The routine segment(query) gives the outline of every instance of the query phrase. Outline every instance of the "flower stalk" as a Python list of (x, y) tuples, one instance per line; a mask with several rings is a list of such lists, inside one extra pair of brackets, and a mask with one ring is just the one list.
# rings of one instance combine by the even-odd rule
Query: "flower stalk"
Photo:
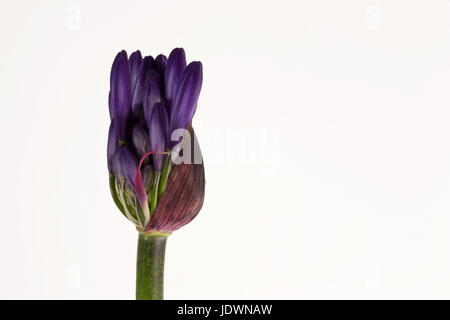
[(147, 233), (139, 232), (137, 255), (136, 282), (136, 300), (162, 300), (164, 297), (164, 266), (166, 245), (168, 234), (158, 233), (149, 234)]

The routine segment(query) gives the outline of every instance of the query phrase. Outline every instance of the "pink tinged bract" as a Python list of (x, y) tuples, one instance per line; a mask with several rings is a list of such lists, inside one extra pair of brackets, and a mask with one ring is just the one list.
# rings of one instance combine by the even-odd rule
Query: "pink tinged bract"
[(205, 192), (205, 180), (203, 163), (199, 164), (186, 164), (182, 163), (173, 167), (167, 183), (167, 188), (160, 199), (149, 223), (146, 229), (147, 232), (157, 232), (170, 233), (178, 229), (192, 221), (198, 214), (203, 204)]

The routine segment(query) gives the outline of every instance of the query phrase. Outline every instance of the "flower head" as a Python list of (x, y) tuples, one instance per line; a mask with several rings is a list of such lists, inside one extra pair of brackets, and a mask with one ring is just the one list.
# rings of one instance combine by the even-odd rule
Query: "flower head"
[(202, 205), (204, 196), (204, 172), (203, 163), (197, 164), (183, 163), (176, 165), (172, 162), (171, 150), (181, 142), (171, 140), (172, 132), (178, 129), (188, 129), (193, 134), (191, 123), (196, 107), (202, 84), (202, 63), (196, 62), (186, 63), (185, 51), (181, 48), (175, 48), (167, 58), (161, 54), (154, 59), (151, 55), (143, 58), (139, 50), (134, 52), (129, 57), (125, 51), (118, 52), (111, 69), (108, 103), (111, 122), (108, 136), (107, 157), (110, 176), (110, 188), (115, 203), (125, 216), (141, 231), (170, 233), (191, 221), (198, 213)]

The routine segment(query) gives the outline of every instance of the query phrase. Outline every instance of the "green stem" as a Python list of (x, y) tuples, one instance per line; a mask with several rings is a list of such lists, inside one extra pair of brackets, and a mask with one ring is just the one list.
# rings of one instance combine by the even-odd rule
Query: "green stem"
[(164, 263), (167, 235), (163, 234), (148, 234), (140, 232), (139, 235), (137, 255), (136, 289), (136, 300), (162, 300), (163, 298)]
[(155, 176), (154, 181), (151, 192), (151, 196), (150, 211), (151, 215), (152, 215), (156, 207), (158, 199), (157, 197), (158, 193), (158, 189), (161, 173), (159, 172), (155, 172)]

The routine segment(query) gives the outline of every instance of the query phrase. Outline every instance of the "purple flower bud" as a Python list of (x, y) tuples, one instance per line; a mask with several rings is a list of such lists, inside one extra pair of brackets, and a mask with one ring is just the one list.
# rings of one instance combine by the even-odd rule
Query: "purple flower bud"
[(141, 124), (137, 124), (133, 127), (132, 132), (132, 140), (134, 148), (137, 154), (139, 159), (143, 157), (143, 156), (146, 152), (150, 151), (150, 146), (149, 133), (145, 125)]
[(163, 83), (161, 78), (161, 74), (155, 69), (148, 69), (146, 74), (145, 87), (147, 88), (150, 82), (154, 82), (158, 84), (158, 88), (160, 89), (160, 94), (162, 98), (163, 96), (163, 91), (161, 91), (162, 86), (163, 88)]
[(129, 58), (125, 51), (118, 52), (111, 69), (108, 103), (111, 122), (108, 135), (107, 156), (110, 179), (110, 188), (114, 201), (125, 216), (137, 226), (138, 230), (172, 232), (193, 219), (201, 208), (204, 195), (204, 178), (203, 165), (173, 164), (167, 151), (175, 143), (169, 141), (169, 129), (188, 128), (194, 114), (202, 83), (202, 66), (200, 62), (192, 62), (186, 67), (185, 51), (181, 48), (175, 48), (167, 58), (161, 54), (154, 59), (150, 56), (142, 57), (140, 51), (133, 52)]
[(136, 80), (133, 88), (132, 89), (132, 111), (135, 118), (136, 119), (138, 119), (142, 114), (143, 103), (145, 94), (145, 84), (147, 71), (144, 64), (142, 64), (141, 68), (136, 76)]
[[(153, 108), (152, 114), (151, 114), (149, 126), (150, 144), (150, 149), (153, 151), (166, 152), (166, 144), (168, 132), (168, 117), (166, 109), (161, 103), (156, 103)], [(164, 162), (164, 155), (155, 153), (152, 155), (153, 159), (154, 167), (157, 172), (161, 172)]]
[(141, 170), (142, 177), (145, 188), (147, 193), (150, 191), (152, 180), (153, 174), (153, 170), (151, 166), (149, 165), (145, 165)]
[(113, 120), (114, 114), (114, 106), (113, 104), (111, 90), (108, 95), (108, 106), (109, 108), (110, 120)]
[(167, 64), (164, 83), (165, 83), (165, 95), (168, 102), (169, 108), (169, 112), (173, 111), (172, 105), (173, 99), (175, 95), (178, 84), (181, 78), (183, 72), (186, 67), (186, 59), (184, 50), (181, 48), (174, 48), (170, 54), (168, 59)]
[(176, 92), (170, 117), (170, 132), (178, 128), (187, 129), (195, 111), (201, 88), (202, 84), (202, 64), (199, 62), (191, 62), (184, 71)]
[(118, 145), (118, 141), (117, 130), (115, 130), (114, 122), (111, 122), (109, 129), (108, 137), (107, 152), (107, 157), (108, 169), (111, 174), (112, 168), (112, 163), (114, 154), (117, 149)]
[[(167, 58), (165, 55), (161, 54), (157, 56), (155, 60), (156, 64), (156, 69), (161, 76), (164, 76), (165, 74), (166, 67), (167, 63)], [(161, 78), (164, 80), (164, 77)]]
[(144, 100), (146, 96), (146, 91), (148, 88), (150, 81), (154, 79), (155, 81), (159, 83), (160, 75), (156, 69), (154, 69), (158, 67), (154, 59), (150, 56), (146, 56), (143, 60), (140, 67), (139, 71), (137, 72), (136, 79), (132, 88), (132, 103), (131, 101), (132, 111), (135, 119), (138, 120), (142, 117), (143, 111)]
[(155, 61), (153, 57), (149, 55), (150, 56), (145, 56), (142, 62), (142, 64), (146, 70), (151, 70), (149, 69), (155, 68)]
[(131, 80), (131, 87), (134, 87), (138, 72), (139, 72), (142, 62), (142, 57), (141, 52), (138, 50), (131, 54), (129, 60), (129, 64)]
[(152, 76), (150, 75), (145, 93), (144, 104), (143, 103), (145, 121), (147, 124), (147, 126), (149, 126), (151, 114), (155, 104), (157, 103), (161, 103), (163, 101), (162, 98), (161, 93), (160, 86), (157, 79), (156, 80), (156, 76)]
[(125, 51), (120, 51), (117, 55), (112, 67), (111, 78), (111, 91), (114, 110), (113, 114), (115, 119), (117, 119), (117, 127), (120, 140), (121, 139), (126, 139), (127, 129), (128, 122), (131, 110), (131, 90), (130, 75), (127, 55)]
[(127, 146), (121, 146), (123, 147), (118, 147), (114, 154), (112, 162), (112, 171), (116, 178), (119, 183), (119, 185), (123, 178), (129, 186), (134, 188), (134, 180), (138, 166), (138, 160), (132, 151)]

